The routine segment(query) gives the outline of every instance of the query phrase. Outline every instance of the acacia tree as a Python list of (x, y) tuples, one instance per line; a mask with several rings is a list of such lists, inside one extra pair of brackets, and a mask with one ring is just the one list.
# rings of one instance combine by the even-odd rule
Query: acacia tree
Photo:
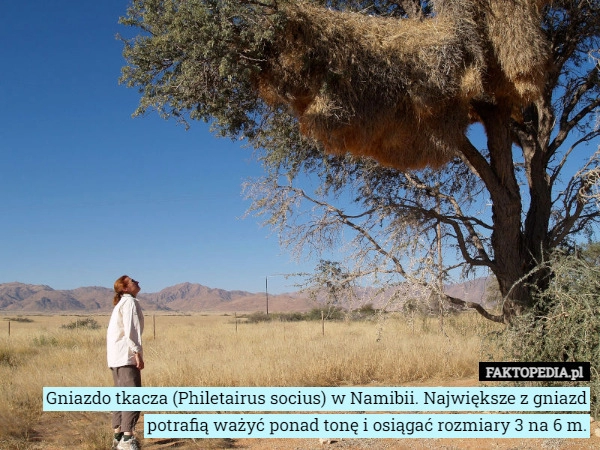
[[(352, 277), (374, 274), (381, 280), (399, 276), (431, 284), (431, 266), (440, 274), (461, 266), (465, 271), (484, 266), (493, 272), (505, 301), (501, 315), (492, 315), (478, 305), (469, 304), (490, 320), (505, 321), (533, 305), (532, 288), (543, 291), (548, 282), (547, 272), (534, 269), (557, 247), (572, 245), (577, 236), (591, 231), (598, 219), (597, 190), (600, 156), (595, 149), (598, 137), (600, 17), (598, 0), (470, 0), (404, 1), (314, 0), (134, 0), (121, 22), (141, 31), (135, 38), (125, 40), (122, 82), (141, 91), (139, 115), (152, 108), (169, 119), (210, 121), (219, 135), (246, 139), (259, 153), (266, 170), (266, 178), (247, 187), (255, 212), (265, 215), (287, 245), (324, 249), (338, 244), (343, 228), (354, 230), (351, 257), (357, 264)], [(450, 266), (443, 266), (432, 250), (439, 243), (457, 250)], [(313, 193), (300, 188), (303, 175), (316, 176), (321, 186)], [(485, 144), (472, 139), (471, 124), (479, 124), (486, 138)], [(303, 216), (299, 201), (309, 201), (311, 216)], [(343, 198), (343, 209), (334, 199)], [(492, 214), (484, 213), (489, 202)]]

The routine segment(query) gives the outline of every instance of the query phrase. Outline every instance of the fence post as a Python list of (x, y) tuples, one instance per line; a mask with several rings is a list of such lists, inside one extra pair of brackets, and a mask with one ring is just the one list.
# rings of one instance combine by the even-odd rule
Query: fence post
[(11, 330), (11, 322), (9, 319), (8, 324), (8, 335), (10, 338)]
[(324, 311), (321, 311), (321, 315), (322, 327), (322, 334), (324, 337)]
[(237, 316), (237, 312), (234, 313), (235, 323), (235, 331), (237, 335), (238, 329), (238, 323)]
[(153, 340), (157, 339), (156, 338), (156, 331), (155, 320), (155, 316), (153, 313)]

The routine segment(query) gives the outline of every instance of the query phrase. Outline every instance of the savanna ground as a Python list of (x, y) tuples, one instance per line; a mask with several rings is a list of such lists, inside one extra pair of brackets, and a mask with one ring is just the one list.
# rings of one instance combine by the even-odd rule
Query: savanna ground
[[(498, 359), (493, 344), (486, 338), (500, 327), (472, 313), (445, 318), (442, 327), (436, 318), (418, 318), (410, 320), (405, 317), (391, 315), (371, 321), (351, 322), (314, 322), (285, 322), (247, 323), (230, 315), (150, 315), (146, 316), (144, 340), (146, 368), (143, 372), (143, 385), (149, 386), (484, 386), (477, 380), (479, 360)], [(71, 329), (61, 327), (86, 318), (73, 316), (26, 316), (0, 315), (0, 449), (46, 450), (65, 449), (109, 449), (111, 440), (110, 413), (100, 412), (63, 413), (42, 412), (42, 387), (47, 386), (112, 386), (112, 379), (105, 362), (105, 332), (109, 316), (92, 316), (100, 327), (94, 330), (84, 326)], [(368, 449), (583, 449), (600, 448), (600, 438), (595, 436), (596, 423), (592, 424), (591, 439), (340, 439), (324, 445), (316, 439), (217, 439), (189, 440), (143, 439), (143, 413), (138, 428), (138, 435), (144, 449), (208, 449), (227, 448), (292, 450), (321, 448)]]

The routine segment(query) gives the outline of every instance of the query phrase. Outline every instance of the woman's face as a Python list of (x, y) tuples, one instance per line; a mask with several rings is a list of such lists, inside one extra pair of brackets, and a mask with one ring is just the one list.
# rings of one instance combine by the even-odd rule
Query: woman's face
[(134, 278), (129, 278), (127, 281), (127, 292), (131, 294), (131, 295), (135, 297), (139, 293), (141, 289), (139, 285), (139, 282), (133, 279)]

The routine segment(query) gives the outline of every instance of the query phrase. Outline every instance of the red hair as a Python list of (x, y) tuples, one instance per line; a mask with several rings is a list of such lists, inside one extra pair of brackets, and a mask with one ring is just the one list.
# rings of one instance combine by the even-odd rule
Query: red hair
[(114, 306), (118, 304), (123, 294), (126, 293), (126, 288), (128, 283), (126, 280), (131, 277), (129, 277), (128, 275), (124, 275), (120, 277), (115, 281), (114, 286), (115, 295), (113, 299), (113, 304)]

